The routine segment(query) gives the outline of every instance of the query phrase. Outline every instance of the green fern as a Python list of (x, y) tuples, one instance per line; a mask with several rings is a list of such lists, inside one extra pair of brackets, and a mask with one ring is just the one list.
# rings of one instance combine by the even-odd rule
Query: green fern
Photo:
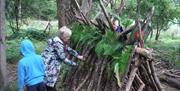
[(126, 50), (122, 51), (123, 52), (118, 54), (114, 56), (113, 57), (113, 62), (112, 67), (115, 68), (116, 66), (114, 65), (118, 63), (119, 66), (117, 67), (120, 69), (118, 69), (122, 75), (122, 72), (123, 74), (128, 63), (129, 55), (130, 55), (132, 50), (132, 46), (128, 46)]
[(98, 55), (113, 56), (116, 52), (117, 51), (123, 47), (121, 43), (117, 40), (117, 36), (112, 32), (110, 31), (106, 31), (106, 33), (107, 34), (103, 35), (102, 40), (97, 43), (95, 50)]

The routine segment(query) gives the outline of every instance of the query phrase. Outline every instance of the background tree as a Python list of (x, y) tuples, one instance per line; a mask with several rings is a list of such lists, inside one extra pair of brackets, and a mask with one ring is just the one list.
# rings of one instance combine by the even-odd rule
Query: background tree
[[(91, 0), (60, 0), (56, 0), (57, 4), (57, 12), (59, 27), (66, 25), (68, 25), (75, 21), (76, 17), (75, 16), (76, 13), (80, 13), (80, 12), (82, 13), (86, 16), (90, 16), (90, 12), (92, 8), (92, 5), (93, 1)], [(81, 11), (79, 11), (78, 7), (76, 3), (76, 1), (77, 1), (78, 5), (79, 3), (79, 9), (80, 7)]]
[(4, 0), (0, 0), (0, 88), (1, 88), (7, 85), (7, 81), (8, 82), (6, 78), (6, 62), (5, 47), (5, 33), (4, 35), (5, 31), (4, 33), (5, 29), (4, 27), (5, 19), (5, 14), (4, 10), (5, 6), (5, 1)]
[(22, 25), (24, 24), (28, 24), (27, 18), (31, 18), (41, 20), (48, 20), (50, 21), (55, 19), (56, 17), (56, 4), (54, 0), (42, 0), (44, 1), (38, 0), (27, 0), (29, 1), (21, 0), (13, 0), (15, 1), (10, 0), (6, 0), (6, 9), (5, 7), (6, 15), (6, 19), (8, 22), (10, 28), (12, 29), (13, 33), (15, 33), (19, 30), (20, 30)]

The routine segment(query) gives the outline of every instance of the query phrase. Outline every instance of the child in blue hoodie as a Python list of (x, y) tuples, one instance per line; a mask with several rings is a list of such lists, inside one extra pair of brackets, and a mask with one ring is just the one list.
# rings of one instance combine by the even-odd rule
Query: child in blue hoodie
[(20, 51), (23, 56), (23, 58), (19, 61), (18, 66), (18, 91), (23, 91), (24, 86), (28, 87), (27, 88), (27, 91), (46, 91), (46, 88), (44, 82), (44, 77), (45, 73), (44, 66), (42, 59), (42, 57), (41, 56), (36, 54), (34, 50), (34, 47), (31, 41), (29, 40), (25, 40), (21, 42), (20, 47)]

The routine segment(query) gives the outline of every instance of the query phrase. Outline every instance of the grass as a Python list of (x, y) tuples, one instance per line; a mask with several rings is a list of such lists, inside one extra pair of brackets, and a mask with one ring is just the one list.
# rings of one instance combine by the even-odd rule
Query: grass
[[(147, 43), (147, 46), (154, 49), (159, 53), (160, 57), (161, 60), (168, 61), (176, 68), (180, 68), (180, 26), (174, 25), (172, 26), (171, 26), (169, 30), (165, 31), (162, 31), (158, 41), (155, 41), (154, 38), (155, 36), (153, 35), (152, 39), (149, 39)], [(175, 34), (174, 35), (174, 36), (171, 35)]]
[[(9, 28), (8, 23), (7, 21), (6, 24), (6, 38), (7, 36), (6, 41), (6, 54), (7, 62), (10, 63), (17, 63), (20, 59), (22, 57), (19, 52), (19, 47), (20, 43), (23, 39), (23, 38), (27, 31), (26, 30), (30, 29), (34, 29), (34, 31), (43, 32), (45, 29), (48, 23), (47, 21), (36, 20), (32, 20), (28, 19), (25, 21), (29, 23), (27, 24), (21, 25), (21, 30), (19, 32), (22, 34), (13, 34), (12, 30)], [(47, 43), (46, 44), (46, 39), (44, 40), (37, 40), (33, 38), (30, 38), (30, 39), (33, 43), (35, 47), (36, 52), (37, 54), (41, 54)], [(58, 26), (58, 22), (56, 21), (51, 21), (51, 26), (52, 24), (49, 36), (51, 37), (56, 35), (57, 34)], [(39, 36), (38, 34), (37, 36)], [(19, 37), (16, 37), (17, 36)]]

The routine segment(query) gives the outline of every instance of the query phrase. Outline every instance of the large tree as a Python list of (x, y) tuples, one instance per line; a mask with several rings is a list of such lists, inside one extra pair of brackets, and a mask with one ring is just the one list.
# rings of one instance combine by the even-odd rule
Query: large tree
[(92, 7), (92, 0), (56, 0), (57, 4), (57, 13), (59, 25), (59, 27), (61, 27), (65, 25), (66, 25), (66, 26), (70, 24), (77, 18), (75, 16), (78, 12), (78, 16), (79, 14), (81, 17), (83, 12), (83, 15), (88, 16), (90, 11), (91, 11)]
[(4, 33), (5, 28), (4, 30), (5, 15), (4, 9), (5, 5), (5, 1), (4, 0), (0, 0), (0, 88), (1, 88), (7, 85), (6, 72), (6, 64), (5, 49), (5, 33), (4, 35), (5, 31)]
[(73, 11), (72, 6), (72, 4), (71, 4), (73, 0), (56, 0), (57, 2), (57, 9), (58, 23), (59, 23), (58, 26), (60, 27), (66, 25), (70, 23), (74, 20), (74, 15), (72, 9)]

